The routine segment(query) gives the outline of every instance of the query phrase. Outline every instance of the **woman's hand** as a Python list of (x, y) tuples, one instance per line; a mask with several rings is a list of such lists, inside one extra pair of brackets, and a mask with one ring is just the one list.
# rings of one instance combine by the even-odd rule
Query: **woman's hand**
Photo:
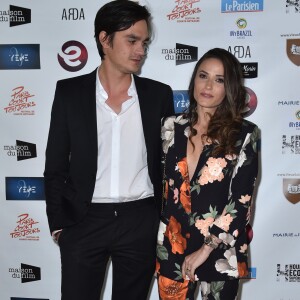
[(186, 279), (186, 275), (191, 281), (195, 281), (195, 270), (205, 262), (213, 250), (213, 248), (204, 244), (200, 249), (185, 257), (185, 259), (182, 265), (182, 275), (183, 279)]
[(195, 270), (205, 262), (213, 250), (214, 249), (208, 246), (204, 245), (200, 248), (200, 249), (187, 256), (184, 261), (182, 265), (182, 275), (183, 279), (189, 279), (194, 282), (195, 280)]

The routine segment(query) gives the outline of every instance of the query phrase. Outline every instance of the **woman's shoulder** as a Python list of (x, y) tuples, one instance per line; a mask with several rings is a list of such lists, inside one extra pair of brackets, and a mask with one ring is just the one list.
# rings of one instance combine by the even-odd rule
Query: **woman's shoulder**
[(161, 138), (163, 142), (163, 149), (164, 153), (167, 153), (169, 148), (173, 146), (174, 145), (175, 137), (175, 130), (176, 132), (176, 136), (180, 138), (179, 139), (180, 141), (182, 136), (188, 136), (189, 132), (189, 123), (188, 118), (184, 115), (186, 114), (174, 114), (176, 115), (169, 116), (162, 120), (161, 134)]
[(242, 123), (241, 136), (242, 141), (243, 139), (243, 143), (241, 144), (245, 145), (251, 142), (253, 148), (256, 152), (259, 148), (260, 142), (260, 131), (257, 125), (254, 123), (250, 121), (244, 119)]
[(242, 132), (249, 133), (254, 132), (252, 131), (256, 131), (258, 130), (258, 126), (254, 123), (248, 120), (244, 119), (243, 118), (242, 125)]

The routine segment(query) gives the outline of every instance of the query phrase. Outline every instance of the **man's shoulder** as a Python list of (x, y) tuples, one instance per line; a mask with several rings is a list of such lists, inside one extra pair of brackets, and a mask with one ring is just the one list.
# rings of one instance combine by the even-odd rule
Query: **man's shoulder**
[(134, 79), (136, 84), (141, 84), (147, 86), (151, 86), (165, 88), (170, 88), (170, 86), (168, 84), (152, 79), (135, 75), (134, 74)]
[(69, 85), (76, 86), (79, 84), (90, 81), (90, 80), (94, 78), (96, 83), (96, 70), (92, 71), (92, 72), (76, 76), (62, 79), (58, 80), (57, 83), (58, 85), (69, 86)]

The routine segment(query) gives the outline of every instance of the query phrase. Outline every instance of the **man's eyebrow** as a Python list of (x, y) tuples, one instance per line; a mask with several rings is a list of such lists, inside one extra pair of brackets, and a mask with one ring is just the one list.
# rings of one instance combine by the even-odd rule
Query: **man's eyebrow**
[[(126, 37), (138, 40), (140, 40), (142, 39), (138, 36), (134, 34), (130, 34), (126, 35)], [(150, 37), (148, 37), (142, 41), (146, 42), (150, 41)]]

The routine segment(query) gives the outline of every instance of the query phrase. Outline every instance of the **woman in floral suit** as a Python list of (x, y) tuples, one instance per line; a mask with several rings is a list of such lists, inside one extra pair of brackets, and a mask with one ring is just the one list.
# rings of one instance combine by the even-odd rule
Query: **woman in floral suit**
[(251, 213), (251, 205), (254, 186), (258, 171), (258, 161), (257, 144), (259, 136), (257, 126), (241, 117), (245, 111), (246, 93), (243, 83), (241, 68), (237, 59), (230, 53), (223, 49), (216, 48), (207, 52), (196, 64), (189, 87), (190, 106), (187, 113), (166, 118), (163, 123), (162, 132), (164, 163), (165, 206), (158, 236), (157, 257), (157, 268), (160, 299), (193, 300), (197, 283), (200, 282), (202, 299), (235, 300), (238, 292), (239, 278), (247, 276), (247, 227)]

